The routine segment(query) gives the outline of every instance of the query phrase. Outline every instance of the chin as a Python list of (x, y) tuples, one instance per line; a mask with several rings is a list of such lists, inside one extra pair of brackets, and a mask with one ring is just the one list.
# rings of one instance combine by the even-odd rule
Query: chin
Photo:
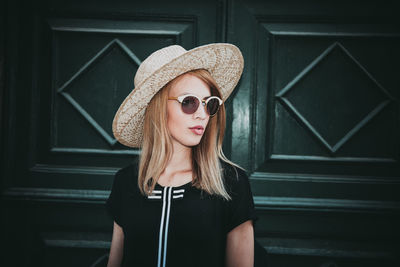
[(182, 142), (180, 143), (188, 147), (192, 147), (196, 146), (200, 143), (201, 139), (201, 137), (197, 138), (193, 138), (185, 140)]
[(186, 146), (192, 147), (197, 146), (200, 142), (200, 140), (196, 142), (189, 142)]

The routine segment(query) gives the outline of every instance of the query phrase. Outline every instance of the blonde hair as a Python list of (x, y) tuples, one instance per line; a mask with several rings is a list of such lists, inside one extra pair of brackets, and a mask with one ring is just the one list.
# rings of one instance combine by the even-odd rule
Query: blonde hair
[[(165, 169), (169, 160), (173, 154), (172, 140), (167, 125), (167, 104), (168, 94), (170, 89), (179, 76), (167, 84), (153, 97), (148, 106), (145, 113), (142, 149), (139, 166), (138, 186), (142, 194), (149, 195), (153, 190), (157, 182), (157, 180)], [(219, 195), (228, 200), (231, 199), (224, 186), (224, 181), (223, 172), (220, 165), (220, 159), (225, 162), (240, 168), (242, 168), (226, 158), (222, 150), (222, 144), (226, 125), (225, 110), (223, 103), (216, 115), (210, 118), (200, 143), (192, 148), (192, 169), (194, 176), (192, 181), (192, 185), (211, 194)], [(203, 69), (200, 69), (187, 72), (205, 82), (209, 87), (212, 95), (222, 98), (217, 84), (209, 72)]]

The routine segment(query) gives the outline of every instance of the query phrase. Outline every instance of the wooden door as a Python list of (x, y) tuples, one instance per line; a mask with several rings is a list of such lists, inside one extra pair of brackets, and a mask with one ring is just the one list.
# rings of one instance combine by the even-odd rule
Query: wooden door
[(239, 46), (245, 58), (245, 69), (237, 88), (227, 103), (227, 130), (223, 149), (229, 158), (246, 168), (250, 178), (259, 220), (256, 225), (256, 239), (268, 253), (268, 266), (393, 266), (399, 254), (400, 174), (399, 89), (400, 33), (395, 6), (375, 1), (352, 2), (330, 1), (247, 1), (231, 0), (209, 1), (37, 1), (4, 1), (1, 7), (0, 55), (1, 146), (2, 233), (6, 247), (1, 266), (105, 266), (110, 245), (112, 225), (104, 206), (116, 171), (138, 157), (140, 151), (122, 146), (112, 136), (111, 123), (118, 106), (133, 88), (133, 77), (141, 61), (154, 51), (169, 44), (179, 44), (187, 49), (213, 42), (229, 42)]

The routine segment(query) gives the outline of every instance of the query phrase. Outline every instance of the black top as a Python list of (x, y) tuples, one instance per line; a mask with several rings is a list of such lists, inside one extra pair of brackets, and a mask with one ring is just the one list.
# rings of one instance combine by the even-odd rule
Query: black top
[(152, 195), (146, 196), (141, 195), (137, 184), (138, 167), (135, 163), (121, 169), (116, 173), (111, 193), (106, 203), (108, 211), (115, 222), (122, 227), (124, 234), (124, 244), (122, 266), (146, 266), (157, 267), (196, 266), (221, 267), (225, 265), (226, 234), (245, 221), (257, 219), (254, 208), (254, 204), (248, 178), (245, 172), (221, 161), (224, 172), (225, 188), (233, 200), (227, 201), (218, 196), (209, 194), (192, 186), (191, 182), (178, 187), (163, 187), (157, 183)]

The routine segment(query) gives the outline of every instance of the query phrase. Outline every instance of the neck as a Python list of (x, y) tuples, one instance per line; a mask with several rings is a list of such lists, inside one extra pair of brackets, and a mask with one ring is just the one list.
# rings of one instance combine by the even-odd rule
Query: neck
[(192, 148), (190, 147), (184, 146), (176, 142), (173, 142), (173, 153), (170, 160), (167, 164), (165, 171), (168, 173), (176, 171), (182, 171), (191, 170), (192, 168)]

